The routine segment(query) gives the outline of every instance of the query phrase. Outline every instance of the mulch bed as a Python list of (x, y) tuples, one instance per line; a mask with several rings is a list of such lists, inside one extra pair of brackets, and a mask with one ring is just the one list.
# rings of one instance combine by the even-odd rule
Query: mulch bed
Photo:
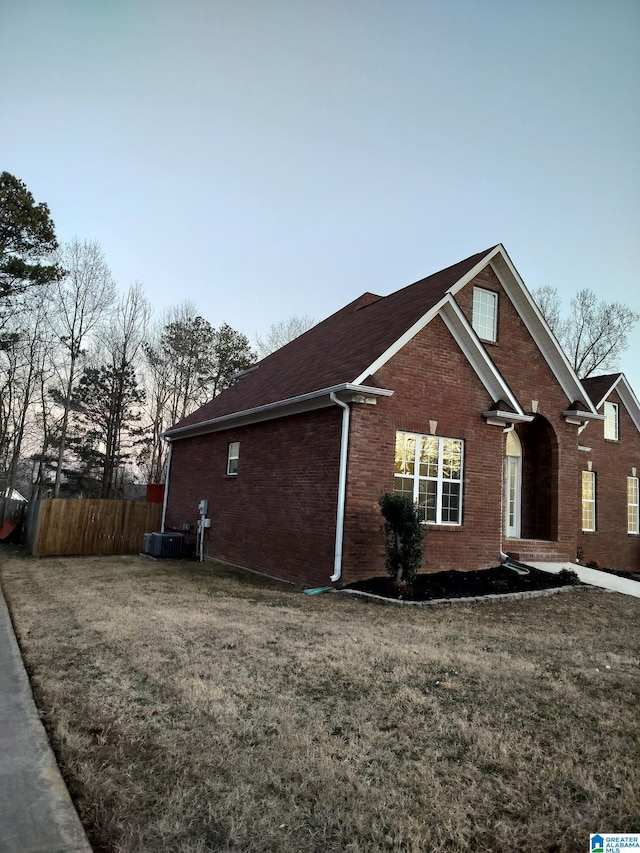
[(411, 587), (399, 586), (388, 577), (376, 577), (352, 583), (347, 588), (389, 598), (415, 601), (471, 597), (548, 589), (579, 584), (577, 577), (568, 573), (562, 576), (544, 572), (529, 567), (528, 574), (521, 574), (504, 566), (499, 566), (484, 570), (460, 571), (453, 570), (434, 573), (420, 573)]

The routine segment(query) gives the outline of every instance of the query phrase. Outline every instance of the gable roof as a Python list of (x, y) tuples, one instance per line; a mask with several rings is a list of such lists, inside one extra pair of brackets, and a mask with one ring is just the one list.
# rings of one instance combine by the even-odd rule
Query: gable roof
[(372, 395), (393, 393), (376, 387), (375, 373), (439, 313), (494, 401), (504, 400), (517, 416), (525, 414), (454, 299), (456, 293), (490, 264), (538, 345), (570, 401), (583, 401), (587, 417), (597, 413), (502, 246), (498, 244), (384, 297), (367, 292), (328, 318), (264, 359), (238, 377), (236, 383), (164, 433), (171, 438), (231, 425), (230, 420), (244, 414), (258, 420), (274, 409), (285, 415), (286, 404), (295, 404), (297, 412), (303, 405), (330, 405), (329, 394), (343, 389), (355, 394), (359, 388)]
[(614, 390), (617, 392), (624, 405), (637, 428), (640, 432), (640, 405), (623, 372), (585, 378), (582, 383), (596, 409), (599, 409)]
[(447, 291), (487, 255), (488, 249), (385, 297), (366, 293), (286, 345), (265, 358), (222, 393), (167, 431), (168, 438), (178, 429), (234, 413), (305, 395), (315, 391), (353, 382), (381, 353), (389, 349), (398, 338), (446, 295)]
[(582, 380), (583, 385), (595, 407), (599, 408), (613, 389), (623, 374), (619, 373), (614, 373), (600, 376), (588, 377)]

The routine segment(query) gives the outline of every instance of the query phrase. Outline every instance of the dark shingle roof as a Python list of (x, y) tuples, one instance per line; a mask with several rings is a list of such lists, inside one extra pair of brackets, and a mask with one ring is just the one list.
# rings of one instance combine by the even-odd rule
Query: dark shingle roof
[(299, 337), (259, 362), (256, 367), (215, 398), (171, 428), (191, 425), (346, 383), (351, 383), (425, 314), (438, 303), (455, 284), (478, 264), (495, 247), (492, 247), (385, 297), (367, 292)]
[(591, 377), (581, 380), (583, 386), (587, 392), (594, 406), (596, 408), (612, 386), (620, 377), (622, 373), (613, 373), (613, 374)]

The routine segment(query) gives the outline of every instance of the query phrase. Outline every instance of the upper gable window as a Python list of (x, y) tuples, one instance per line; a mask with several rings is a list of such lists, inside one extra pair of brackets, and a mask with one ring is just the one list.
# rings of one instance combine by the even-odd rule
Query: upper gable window
[(497, 321), (498, 293), (482, 289), (474, 286), (473, 293), (473, 302), (472, 325), (477, 334), (482, 339), (493, 342), (497, 341)]
[(617, 441), (619, 437), (618, 405), (614, 403), (604, 402), (604, 414), (605, 418), (604, 425), (604, 438), (607, 440), (613, 440)]

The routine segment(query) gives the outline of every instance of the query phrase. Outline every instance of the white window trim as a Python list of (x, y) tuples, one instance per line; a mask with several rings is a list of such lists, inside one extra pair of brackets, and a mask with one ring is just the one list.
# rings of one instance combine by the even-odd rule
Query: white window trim
[[(416, 441), (415, 450), (414, 471), (413, 475), (401, 474), (394, 474), (394, 479), (413, 479), (413, 502), (418, 504), (419, 496), (419, 482), (436, 482), (436, 517), (434, 521), (427, 520), (420, 522), (423, 524), (440, 525), (452, 527), (459, 527), (462, 523), (463, 497), (464, 447), (464, 441), (446, 436), (439, 436), (414, 433), (404, 430), (397, 430), (395, 434), (402, 433), (413, 437)], [(423, 476), (419, 474), (420, 443), (423, 438), (438, 440), (438, 470), (437, 477)], [(461, 450), (460, 463), (460, 478), (444, 478), (443, 473), (443, 444), (445, 440), (459, 441)], [(459, 504), (457, 521), (446, 521), (442, 519), (443, 499), (443, 483), (459, 483)]]
[[(638, 477), (631, 476), (627, 478), (627, 530), (628, 534), (636, 535), (640, 534), (640, 481)], [(632, 482), (635, 482), (635, 502), (630, 501), (631, 493), (630, 487)], [(632, 511), (634, 517), (632, 518)]]
[[(498, 305), (498, 292), (480, 287), (473, 287), (473, 293), (472, 316), (472, 325), (479, 337), (483, 340), (488, 341), (493, 343), (497, 342), (497, 327)], [(477, 322), (476, 307), (476, 293), (480, 297), (485, 295), (492, 297), (493, 305), (492, 327), (490, 337), (483, 334), (479, 328), (479, 322)]]
[[(604, 405), (604, 413), (605, 417), (604, 426), (604, 436), (605, 440), (614, 441), (619, 441), (619, 407), (617, 403), (605, 402)], [(613, 419), (613, 429), (614, 435), (607, 434), (609, 425), (611, 424)], [(611, 417), (607, 417), (607, 407), (610, 407), (609, 410)]]
[[(583, 532), (595, 532), (596, 528), (596, 476), (595, 472), (582, 470), (582, 481), (581, 508), (582, 528)], [(584, 488), (585, 476), (586, 474), (591, 481), (592, 487), (592, 498), (585, 498)], [(591, 508), (590, 512), (591, 522), (592, 526), (584, 527), (584, 510), (587, 503)]]
[[(240, 441), (235, 441), (233, 442), (229, 442), (228, 446), (227, 473), (228, 476), (237, 476), (238, 472), (240, 449)], [(231, 470), (232, 464), (234, 462), (236, 463), (235, 470)], [(235, 455), (231, 452), (236, 448)]]

